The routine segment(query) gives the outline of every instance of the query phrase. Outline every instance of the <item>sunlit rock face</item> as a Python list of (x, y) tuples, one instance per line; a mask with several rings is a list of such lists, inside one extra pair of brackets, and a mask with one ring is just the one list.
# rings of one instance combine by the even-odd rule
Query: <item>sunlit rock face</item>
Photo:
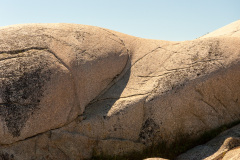
[(193, 41), (174, 42), (159, 40), (142, 39), (106, 29), (91, 26), (71, 24), (37, 24), (15, 25), (0, 28), (0, 155), (15, 159), (79, 159), (90, 158), (94, 154), (103, 154), (118, 155), (133, 151), (140, 151), (154, 143), (162, 142), (173, 143), (179, 136), (188, 135), (190, 139), (197, 137), (205, 132), (223, 125), (240, 119), (240, 72), (239, 68), (240, 54), (240, 34), (240, 20)]

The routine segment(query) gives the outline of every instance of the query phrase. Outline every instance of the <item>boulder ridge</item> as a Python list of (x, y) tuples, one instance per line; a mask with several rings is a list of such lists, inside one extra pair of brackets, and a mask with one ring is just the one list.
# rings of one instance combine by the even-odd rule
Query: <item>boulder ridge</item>
[(141, 151), (147, 147), (160, 142), (172, 143), (181, 136), (186, 135), (190, 138), (196, 138), (206, 132), (226, 124), (240, 120), (240, 72), (239, 68), (240, 62), (240, 20), (237, 21), (195, 40), (178, 42), (170, 41), (145, 39), (132, 36), (106, 29), (92, 26), (73, 24), (28, 24), (0, 27), (0, 157), (19, 160), (26, 159), (90, 159), (94, 154), (119, 155), (134, 151)]

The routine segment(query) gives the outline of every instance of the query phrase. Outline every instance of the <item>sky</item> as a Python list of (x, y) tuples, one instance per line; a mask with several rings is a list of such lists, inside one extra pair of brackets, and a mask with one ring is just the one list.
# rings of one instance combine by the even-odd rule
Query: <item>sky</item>
[(175, 41), (192, 40), (226, 25), (240, 19), (240, 0), (0, 0), (0, 26), (5, 26), (14, 24), (33, 23), (68, 23), (83, 24), (97, 26), (117, 31), (131, 35), (144, 38)]

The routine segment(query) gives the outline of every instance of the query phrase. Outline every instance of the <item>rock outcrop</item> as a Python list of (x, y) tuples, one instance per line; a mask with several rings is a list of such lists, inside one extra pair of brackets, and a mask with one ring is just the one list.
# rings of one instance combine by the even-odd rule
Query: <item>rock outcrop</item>
[(230, 37), (228, 36), (235, 37), (239, 37), (240, 35), (240, 22), (239, 20), (237, 21), (232, 23), (219, 29), (217, 29), (217, 30), (203, 36), (200, 38), (216, 37), (222, 37), (226, 36)]
[(177, 160), (203, 160), (201, 159), (208, 160), (236, 160), (240, 158), (240, 149), (239, 151), (240, 143), (240, 125), (238, 125), (222, 133), (218, 136), (207, 143), (203, 145), (200, 145), (194, 148), (179, 156), (178, 156)]
[(0, 145), (0, 156), (15, 159), (77, 159), (90, 158), (94, 154), (102, 154), (116, 155), (134, 151), (141, 151), (147, 146), (164, 141), (169, 144), (175, 141), (180, 135), (187, 135), (191, 138), (196, 138), (205, 132), (220, 126), (240, 119), (240, 92), (239, 88), (240, 80), (240, 39), (239, 34), (240, 20), (226, 27), (227, 33), (217, 32), (192, 41), (174, 42), (159, 40), (142, 39), (106, 29), (91, 26), (71, 24), (36, 24), (16, 25), (0, 28)]

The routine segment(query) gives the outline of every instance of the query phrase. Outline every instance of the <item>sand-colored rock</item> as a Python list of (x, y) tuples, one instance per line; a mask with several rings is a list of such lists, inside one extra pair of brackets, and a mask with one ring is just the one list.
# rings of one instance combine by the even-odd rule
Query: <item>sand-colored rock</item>
[(240, 125), (238, 125), (222, 133), (218, 136), (207, 143), (203, 145), (198, 146), (194, 148), (179, 156), (178, 156), (177, 160), (203, 160), (201, 159), (208, 160), (228, 160), (236, 158), (234, 157), (239, 157), (239, 153), (240, 141)]
[(233, 149), (227, 152), (224, 156), (222, 160), (239, 160), (240, 158), (240, 148), (235, 148), (237, 149)]
[(223, 125), (240, 119), (240, 92), (239, 88), (240, 73), (239, 69), (240, 61), (240, 37), (238, 33), (239, 21), (225, 27), (226, 32), (220, 36), (216, 33), (209, 36), (190, 41), (176, 42), (144, 39), (97, 27), (71, 24), (35, 24), (17, 25), (0, 28), (0, 140), (2, 155), (12, 155), (17, 159), (40, 159), (48, 156), (52, 159), (76, 159), (91, 158), (93, 153), (116, 154), (122, 154), (134, 151), (140, 151), (145, 147), (158, 142), (165, 141), (169, 144), (175, 141), (179, 136), (187, 135), (191, 138), (197, 137), (205, 132)]
[(240, 20), (236, 21), (230, 24), (223, 27), (212, 32), (201, 37), (202, 38), (216, 37), (219, 36), (227, 36), (236, 37), (240, 37), (240, 21), (238, 21)]
[(116, 76), (123, 70), (128, 60), (127, 49), (118, 38), (101, 29), (94, 27), (80, 25), (60, 24), (33, 24), (31, 25), (18, 25), (5, 28), (1, 28), (0, 33), (0, 91), (1, 109), (0, 114), (2, 118), (0, 122), (0, 143), (7, 144), (47, 131), (51, 129), (58, 128), (72, 121), (79, 115), (83, 113), (85, 106), (113, 81)]

